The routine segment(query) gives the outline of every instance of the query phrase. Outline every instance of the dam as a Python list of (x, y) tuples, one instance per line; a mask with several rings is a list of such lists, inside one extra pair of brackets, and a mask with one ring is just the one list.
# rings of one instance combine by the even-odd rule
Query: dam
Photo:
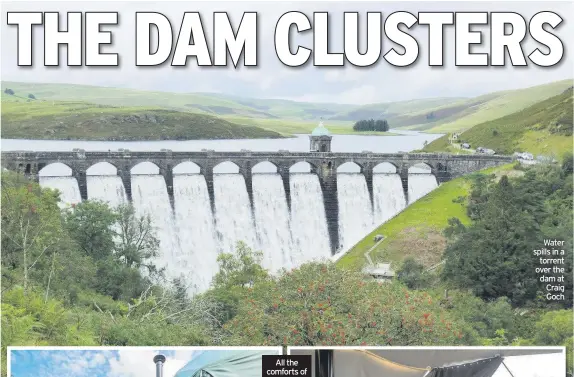
[[(205, 291), (217, 269), (217, 254), (224, 252), (232, 252), (239, 240), (263, 253), (262, 265), (272, 271), (295, 267), (307, 261), (328, 258), (334, 254), (348, 249), (376, 227), (394, 216), (445, 181), (483, 169), (509, 163), (513, 158), (505, 156), (410, 153), (331, 153), (327, 137), (320, 135), (312, 140), (310, 152), (254, 152), (246, 150), (238, 152), (217, 152), (210, 150), (194, 152), (176, 152), (169, 150), (153, 152), (134, 152), (127, 150), (92, 152), (77, 149), (70, 152), (2, 152), (2, 168), (23, 173), (43, 186), (58, 189), (61, 193), (61, 200), (69, 204), (89, 199), (104, 200), (113, 207), (131, 200), (138, 214), (149, 215), (157, 229), (162, 254), (157, 261), (158, 268), (165, 267), (170, 277), (183, 277), (193, 285), (193, 291)], [(42, 170), (54, 164), (64, 164), (68, 169), (67, 176), (42, 176)], [(93, 174), (93, 167), (107, 165), (113, 172), (109, 175)], [(154, 173), (138, 173), (138, 167), (144, 164), (155, 166)], [(354, 172), (348, 174), (342, 167), (354, 166)], [(223, 165), (232, 166), (232, 172), (220, 169)]]

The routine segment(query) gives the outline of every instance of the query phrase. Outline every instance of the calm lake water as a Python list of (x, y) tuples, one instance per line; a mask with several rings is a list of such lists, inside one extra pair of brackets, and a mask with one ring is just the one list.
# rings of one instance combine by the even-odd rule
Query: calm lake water
[[(295, 137), (283, 139), (243, 139), (209, 140), (169, 141), (77, 141), (51, 140), (1, 139), (1, 147), (3, 151), (25, 150), (30, 151), (70, 151), (75, 148), (80, 148), (89, 151), (99, 151), (116, 150), (122, 148), (134, 151), (158, 151), (162, 149), (170, 149), (174, 151), (200, 151), (204, 149), (212, 149), (216, 151), (239, 151), (243, 149), (254, 151), (270, 151), (287, 150), (297, 152), (309, 151), (309, 135), (295, 135)], [(350, 135), (333, 135), (332, 152), (356, 152), (369, 151), (377, 153), (384, 153), (407, 152), (422, 148), (425, 141), (430, 142), (442, 136), (438, 134), (428, 134), (411, 131), (401, 131), (391, 130), (392, 133), (401, 134), (396, 136)]]

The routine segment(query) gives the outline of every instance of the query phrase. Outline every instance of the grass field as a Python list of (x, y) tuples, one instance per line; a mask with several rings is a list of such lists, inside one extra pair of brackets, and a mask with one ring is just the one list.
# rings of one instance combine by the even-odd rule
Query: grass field
[[(466, 214), (465, 201), (459, 203), (452, 201), (458, 198), (467, 196), (470, 188), (470, 178), (462, 177), (444, 183), (426, 196), (418, 200), (392, 219), (377, 228), (358, 243), (345, 255), (337, 262), (340, 266), (356, 268), (363, 266), (366, 262), (364, 255), (375, 244), (374, 237), (379, 234), (384, 236), (385, 240), (374, 249), (370, 255), (374, 262), (390, 262), (395, 269), (405, 258), (411, 256), (421, 263), (428, 267), (440, 262), (443, 250), (446, 244), (446, 240), (442, 233), (448, 224), (448, 218), (456, 217), (466, 224), (470, 221)], [(512, 172), (512, 164), (485, 170), (477, 174), (498, 174)]]
[[(565, 152), (572, 151), (573, 145), (572, 133), (573, 125), (573, 90), (569, 89), (558, 95), (532, 105), (527, 108), (509, 115), (490, 121), (478, 124), (461, 134), (460, 140), (470, 143), (473, 148), (480, 146), (493, 149), (499, 153), (510, 154), (516, 151), (525, 151), (535, 154), (550, 155), (560, 159)], [(433, 152), (442, 151), (449, 151), (448, 136), (444, 136), (426, 145), (425, 151)]]
[(240, 138), (274, 138), (283, 136), (276, 132), (256, 127), (239, 125), (214, 116), (154, 108), (138, 107), (116, 107), (77, 102), (26, 101), (2, 94), (2, 138), (68, 139), (81, 140), (172, 140)]

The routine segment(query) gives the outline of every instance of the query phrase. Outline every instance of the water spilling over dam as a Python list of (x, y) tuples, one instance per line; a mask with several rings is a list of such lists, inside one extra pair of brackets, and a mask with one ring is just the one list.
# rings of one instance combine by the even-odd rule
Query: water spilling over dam
[[(508, 158), (500, 156), (455, 156), (424, 154), (319, 153), (207, 152), (7, 152), (2, 154), (3, 166), (39, 179), (41, 186), (59, 189), (62, 202), (70, 204), (89, 199), (105, 200), (113, 207), (131, 200), (137, 213), (151, 216), (160, 242), (160, 254), (155, 262), (160, 268), (165, 267), (168, 278), (184, 277), (192, 291), (204, 291), (217, 270), (217, 256), (224, 252), (233, 252), (238, 241), (243, 241), (250, 247), (263, 253), (263, 265), (272, 271), (298, 266), (306, 261), (330, 257), (335, 253), (347, 250), (371, 231), (438, 186), (440, 182), (480, 169), (508, 162)], [(49, 169), (58, 164), (67, 171), (50, 174)], [(106, 165), (109, 170), (105, 173), (92, 170), (96, 165)], [(228, 163), (234, 168), (230, 171), (219, 171), (219, 167)], [(267, 162), (271, 170), (261, 172), (257, 168)], [(139, 171), (140, 166), (147, 163), (153, 170)], [(350, 163), (355, 170), (342, 169)], [(193, 168), (180, 169), (185, 165)]]

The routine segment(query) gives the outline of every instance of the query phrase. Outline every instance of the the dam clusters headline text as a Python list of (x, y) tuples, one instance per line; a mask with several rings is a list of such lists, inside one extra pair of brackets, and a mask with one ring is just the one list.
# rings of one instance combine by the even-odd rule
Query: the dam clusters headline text
[[(310, 63), (316, 66), (343, 66), (347, 63), (359, 67), (371, 66), (383, 60), (388, 64), (399, 67), (407, 67), (422, 59), (420, 50), (427, 49), (425, 64), (438, 67), (450, 64), (451, 59), (456, 66), (486, 67), (491, 66), (527, 66), (531, 64), (543, 67), (553, 67), (563, 59), (565, 51), (563, 42), (556, 34), (564, 19), (555, 12), (540, 11), (528, 19), (514, 12), (422, 12), (415, 14), (403, 11), (386, 14), (379, 12), (345, 12), (342, 16), (343, 32), (330, 30), (330, 24), (335, 17), (327, 12), (315, 12), (310, 15), (295, 10), (279, 16), (274, 29), (274, 47), (278, 60), (288, 67), (298, 67)], [(260, 15), (256, 12), (244, 12), (240, 20), (232, 20), (226, 12), (203, 13), (186, 11), (177, 20), (156, 12), (137, 12), (128, 16), (114, 12), (7, 12), (7, 24), (17, 28), (17, 66), (60, 66), (60, 56), (67, 53), (67, 66), (116, 66), (127, 63), (121, 59), (121, 51), (115, 50), (114, 33), (126, 17), (134, 17), (135, 30), (129, 29), (133, 34), (135, 53), (132, 64), (139, 66), (159, 66), (167, 63), (173, 66), (237, 66), (258, 67), (258, 44), (260, 40)], [(445, 33), (454, 31), (454, 54), (445, 59)], [(43, 43), (44, 59), (34, 59), (34, 45)], [(212, 28), (204, 28), (205, 17), (212, 17)], [(425, 38), (412, 36), (423, 29)], [(523, 45), (529, 39), (534, 45), (527, 48)], [(38, 36), (41, 28), (43, 38)]]

